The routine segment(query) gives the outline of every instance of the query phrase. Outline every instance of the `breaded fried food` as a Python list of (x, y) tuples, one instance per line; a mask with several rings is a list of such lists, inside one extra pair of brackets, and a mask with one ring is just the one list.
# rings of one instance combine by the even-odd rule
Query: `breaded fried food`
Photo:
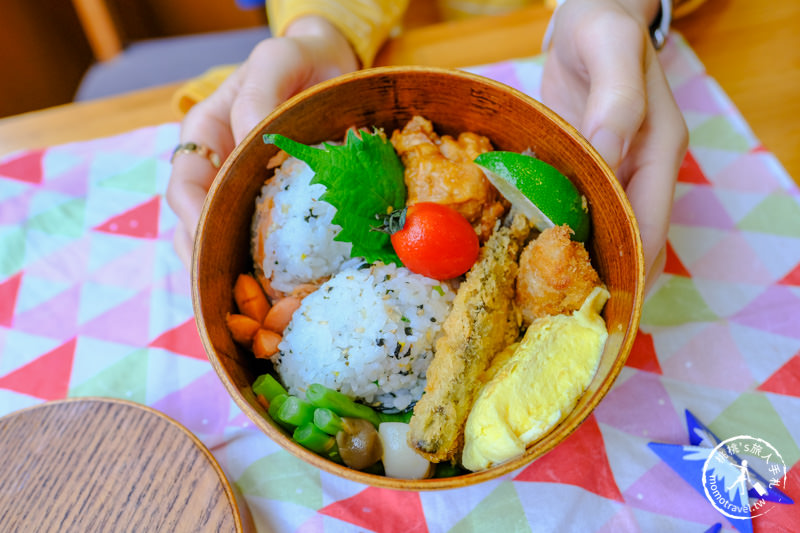
[(524, 325), (527, 326), (536, 319), (549, 315), (568, 314), (580, 308), (586, 298), (594, 288), (601, 285), (599, 275), (591, 264), (589, 255), (582, 243), (571, 240), (572, 229), (565, 225), (547, 229), (525, 247), (521, 254), (517, 282), (516, 302), (522, 313)]
[(480, 378), (495, 356), (518, 338), (520, 331), (520, 317), (514, 305), (514, 281), (516, 277), (518, 254), (532, 230), (524, 216), (517, 216), (510, 228), (502, 227), (495, 231), (481, 250), (479, 258), (459, 288), (451, 310), (443, 325), (443, 336), (437, 341), (435, 355), (428, 369), (425, 392), (415, 407), (408, 434), (408, 444), (431, 462), (441, 462), (458, 458), (463, 447), (464, 426), (481, 384)]
[(500, 196), (481, 170), (473, 161), (479, 154), (494, 150), (488, 138), (472, 132), (462, 132), (457, 139), (447, 135), (439, 136), (434, 130), (431, 122), (420, 116), (414, 116), (402, 130), (395, 130), (390, 139), (405, 167), (404, 177), (407, 189), (407, 205), (428, 201), (451, 206), (471, 222), (482, 241), (488, 239), (498, 218), (504, 214), (506, 208)]

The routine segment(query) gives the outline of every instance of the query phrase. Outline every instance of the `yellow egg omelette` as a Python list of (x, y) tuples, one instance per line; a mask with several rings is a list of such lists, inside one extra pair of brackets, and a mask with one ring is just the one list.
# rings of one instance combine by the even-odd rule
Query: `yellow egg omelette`
[(523, 454), (527, 445), (539, 439), (569, 413), (594, 376), (608, 335), (605, 323), (600, 313), (609, 297), (608, 291), (603, 287), (597, 287), (591, 293), (581, 307), (571, 314), (549, 316), (535, 320), (528, 328), (522, 340), (497, 356), (488, 372), (488, 380), (481, 389), (466, 422), (464, 450), (462, 456), (462, 466), (472, 471), (480, 471), (509, 460)]

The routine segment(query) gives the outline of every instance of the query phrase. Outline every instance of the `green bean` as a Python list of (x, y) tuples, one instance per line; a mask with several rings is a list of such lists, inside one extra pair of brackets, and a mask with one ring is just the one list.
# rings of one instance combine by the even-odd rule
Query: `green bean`
[(307, 423), (296, 428), (293, 434), (293, 439), (303, 446), (321, 455), (337, 462), (341, 462), (335, 437), (328, 434), (318, 428), (312, 423)]
[(276, 396), (270, 401), (268, 411), (270, 418), (284, 428), (290, 431), (293, 430), (294, 426), (290, 424), (284, 422), (278, 418), (278, 413), (281, 407), (288, 397), (288, 394), (281, 394)]
[(436, 464), (435, 471), (433, 477), (436, 478), (441, 478), (452, 477), (460, 475), (466, 473), (464, 469), (457, 465), (450, 462), (443, 462)]
[(290, 396), (287, 397), (278, 410), (277, 414), (277, 418), (282, 421), (297, 426), (301, 426), (312, 422), (315, 407), (308, 402), (295, 396)]
[(330, 435), (334, 435), (343, 429), (343, 423), (341, 417), (330, 409), (326, 408), (316, 408), (313, 417), (313, 422), (316, 427)]
[(410, 420), (413, 414), (413, 409), (408, 409), (407, 411), (396, 413), (390, 413), (378, 412), (378, 415), (382, 423), (383, 422), (396, 422), (409, 423)]
[(381, 420), (377, 412), (365, 405), (357, 403), (345, 395), (339, 392), (319, 384), (311, 384), (306, 391), (306, 397), (309, 402), (319, 408), (327, 408), (331, 410), (341, 417), (348, 417), (359, 418), (367, 420), (377, 428), (380, 424)]
[(255, 394), (259, 394), (265, 397), (269, 403), (274, 399), (273, 398), (281, 394), (288, 395), (287, 390), (268, 372), (257, 377), (251, 388)]

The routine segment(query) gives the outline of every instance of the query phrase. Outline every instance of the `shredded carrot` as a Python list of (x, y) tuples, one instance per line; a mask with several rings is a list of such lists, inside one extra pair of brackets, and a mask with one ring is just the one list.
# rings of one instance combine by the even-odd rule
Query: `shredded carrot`
[(259, 394), (257, 396), (256, 394), (256, 399), (261, 406), (266, 410), (268, 410), (269, 406), (269, 402), (267, 400), (263, 395)]

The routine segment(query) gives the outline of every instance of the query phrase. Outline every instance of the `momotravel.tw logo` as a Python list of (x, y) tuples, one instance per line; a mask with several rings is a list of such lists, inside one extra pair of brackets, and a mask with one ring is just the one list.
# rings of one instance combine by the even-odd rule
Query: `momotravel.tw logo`
[(779, 499), (774, 498), (775, 492), (769, 489), (785, 490), (787, 479), (787, 466), (776, 448), (763, 439), (745, 435), (740, 435), (720, 442), (711, 452), (703, 465), (702, 474), (702, 483), (706, 496), (711, 503), (721, 514), (734, 519), (750, 519), (764, 514), (771, 510)]

